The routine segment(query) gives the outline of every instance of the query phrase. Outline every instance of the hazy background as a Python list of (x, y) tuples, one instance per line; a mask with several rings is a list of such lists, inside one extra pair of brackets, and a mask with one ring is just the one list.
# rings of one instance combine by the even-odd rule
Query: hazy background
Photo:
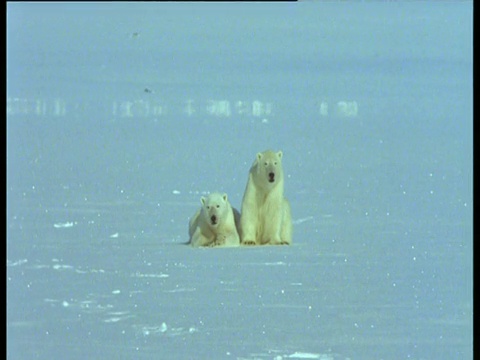
[[(472, 82), (472, 1), (442, 2), (407, 2), (201, 3), (104, 3), (66, 4), (7, 3), (7, 357), (14, 359), (102, 359), (106, 358), (253, 359), (317, 358), (322, 359), (466, 359), (472, 357)], [(294, 221), (294, 244), (290, 247), (266, 247), (247, 249), (192, 249), (186, 246), (188, 220), (200, 204), (199, 197), (208, 192), (226, 191), (233, 206), (240, 208), (249, 168), (256, 153), (270, 148), (284, 151), (285, 194), (291, 202)]]

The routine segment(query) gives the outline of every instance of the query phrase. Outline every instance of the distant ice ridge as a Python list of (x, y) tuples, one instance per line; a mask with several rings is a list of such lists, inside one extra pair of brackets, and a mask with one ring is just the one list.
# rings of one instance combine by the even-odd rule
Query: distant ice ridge
[(21, 259), (16, 261), (12, 261), (7, 259), (7, 267), (10, 266), (19, 266), (24, 264), (28, 262), (28, 260), (26, 259)]
[[(176, 101), (167, 101), (157, 98), (153, 91), (149, 90), (133, 99), (122, 99), (114, 100), (77, 102), (59, 98), (47, 99), (37, 98), (7, 97), (7, 116), (14, 116), (25, 115), (42, 117), (46, 116), (61, 117), (76, 115), (89, 114), (93, 111), (98, 112), (103, 112), (105, 116), (112, 119), (123, 118), (159, 118), (170, 115), (192, 117), (199, 115), (218, 118), (242, 117), (259, 119), (263, 123), (268, 123), (270, 118), (275, 118), (277, 106), (273, 102), (259, 99), (249, 100), (214, 99), (202, 100), (188, 99)], [(340, 100), (328, 101), (322, 100), (317, 105), (316, 111), (320, 117), (354, 117), (358, 115), (359, 107), (356, 100)]]
[(159, 99), (154, 99), (152, 95), (148, 95), (149, 99), (139, 98), (107, 101), (103, 103), (83, 102), (74, 102), (59, 98), (49, 99), (33, 99), (18, 97), (7, 97), (7, 115), (24, 115), (64, 117), (68, 115), (86, 113), (101, 110), (114, 118), (146, 118), (151, 117), (156, 118), (168, 115), (183, 115), (188, 117), (197, 115), (216, 117), (249, 116), (263, 118), (273, 115), (273, 102), (257, 100), (249, 101), (243, 100), (211, 99), (204, 101), (199, 101), (191, 99), (172, 103), (168, 103)]
[(63, 223), (55, 223), (53, 226), (56, 228), (68, 228), (72, 227), (78, 223), (75, 222), (67, 222)]
[(329, 360), (333, 360), (333, 358), (331, 356), (323, 354), (308, 353), (302, 352), (296, 352), (288, 356), (288, 358), (299, 359), (316, 359)]
[(136, 335), (137, 336), (141, 336), (145, 337), (150, 336), (157, 336), (161, 335), (173, 337), (171, 336), (182, 336), (188, 334), (192, 334), (199, 331), (196, 327), (192, 326), (188, 328), (179, 327), (175, 328), (173, 327), (169, 327), (165, 322), (161, 322), (163, 323), (159, 325), (133, 325)]
[(55, 98), (49, 101), (42, 99), (13, 98), (7, 97), (7, 115), (30, 115), (43, 116), (47, 115), (60, 116), (65, 116), (67, 112), (67, 105), (65, 99)]
[[(333, 360), (340, 359), (349, 360), (349, 358), (338, 357), (337, 354), (316, 353), (300, 351), (296, 351), (290, 354), (280, 354), (284, 351), (278, 350), (268, 350), (268, 353), (258, 353), (250, 355), (252, 357), (242, 357), (237, 359), (249, 360), (264, 359), (282, 360), (293, 359), (308, 359), (329, 360)], [(271, 358), (272, 354), (278, 354)]]
[[(330, 105), (328, 102), (324, 101), (321, 102), (318, 107), (318, 112), (320, 116), (325, 117), (331, 115), (339, 117), (356, 117), (358, 114), (358, 105), (357, 101), (349, 100), (351, 101), (341, 100), (343, 101), (334, 102), (332, 107), (328, 105)], [(328, 111), (331, 110), (331, 113)]]

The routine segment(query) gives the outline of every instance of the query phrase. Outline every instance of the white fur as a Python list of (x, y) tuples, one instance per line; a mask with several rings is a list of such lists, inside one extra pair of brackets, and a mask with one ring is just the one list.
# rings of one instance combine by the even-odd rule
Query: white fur
[[(240, 242), (237, 228), (239, 224), (239, 214), (237, 210), (232, 208), (229, 202), (226, 194), (213, 193), (201, 198), (201, 207), (190, 220), (189, 225), (189, 235), (190, 237), (189, 244), (194, 247), (209, 246), (238, 246)], [(215, 221), (211, 221), (213, 216)]]
[(283, 152), (264, 151), (258, 154), (250, 170), (246, 188), (242, 203), (242, 211), (240, 223), (241, 243), (247, 245), (260, 245), (269, 244), (274, 245), (287, 244), (291, 244), (292, 240), (292, 225), (290, 204), (283, 194), (284, 190), (284, 182), (282, 162)]

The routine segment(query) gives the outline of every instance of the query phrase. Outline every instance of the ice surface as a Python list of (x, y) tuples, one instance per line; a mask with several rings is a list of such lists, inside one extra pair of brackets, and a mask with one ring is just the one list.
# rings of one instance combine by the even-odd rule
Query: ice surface
[[(279, 4), (107, 3), (64, 4), (8, 3), (7, 10), (7, 358), (12, 359), (459, 359), (472, 358), (472, 99), (472, 2), (310, 2)], [(192, 249), (188, 245), (188, 221), (205, 193), (226, 191), (233, 206), (239, 209), (249, 169), (256, 153), (269, 148), (284, 151), (285, 195), (291, 202), (294, 226), (293, 246)]]
[(66, 228), (73, 227), (75, 225), (74, 222), (67, 222), (65, 223), (58, 223), (54, 224), (54, 227), (57, 228)]

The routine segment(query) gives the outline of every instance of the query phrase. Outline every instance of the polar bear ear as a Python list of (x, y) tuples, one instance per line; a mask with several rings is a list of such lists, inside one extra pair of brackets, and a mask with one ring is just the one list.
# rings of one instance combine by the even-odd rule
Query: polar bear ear
[(201, 204), (204, 205), (205, 205), (206, 199), (206, 198), (202, 196), (200, 200), (201, 200)]
[(263, 155), (260, 151), (258, 154), (257, 152), (257, 159), (258, 161), (262, 159)]
[(281, 159), (283, 155), (283, 152), (282, 151), (278, 151), (277, 154), (278, 158), (280, 158)]
[(226, 193), (225, 192), (222, 196), (223, 199), (226, 203), (228, 200), (228, 198)]

